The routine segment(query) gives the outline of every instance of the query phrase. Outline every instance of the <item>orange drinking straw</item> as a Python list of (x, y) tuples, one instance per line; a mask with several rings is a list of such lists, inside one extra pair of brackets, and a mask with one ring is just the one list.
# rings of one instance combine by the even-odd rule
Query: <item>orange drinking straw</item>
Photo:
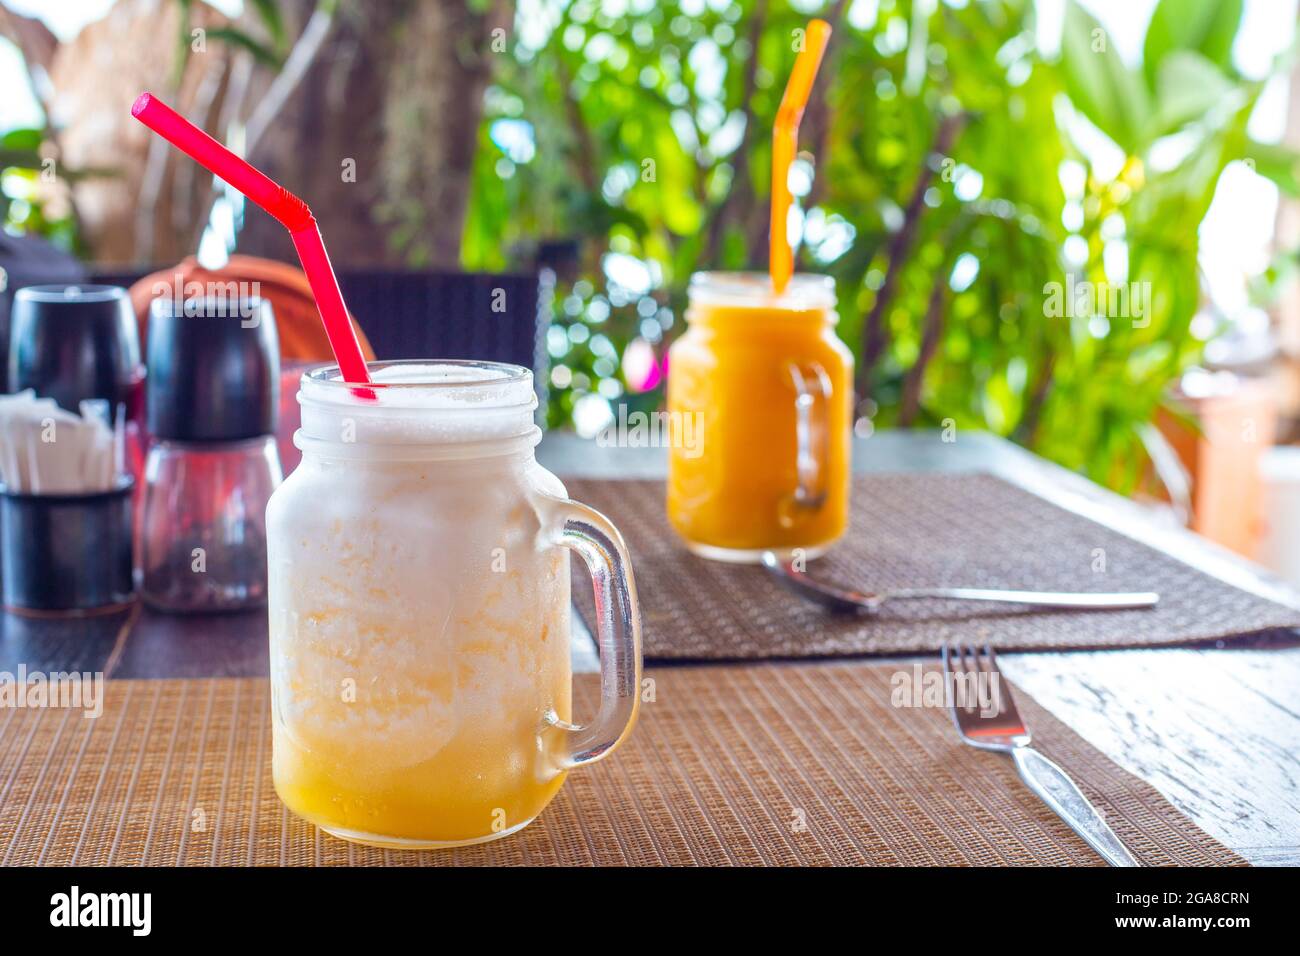
[(812, 19), (806, 30), (804, 49), (799, 52), (780, 104), (773, 130), (771, 209), (769, 244), (769, 270), (774, 290), (778, 295), (784, 290), (793, 272), (793, 253), (787, 238), (787, 222), (792, 199), (788, 184), (789, 170), (796, 154), (799, 125), (831, 33), (831, 27), (825, 20)]
[[(277, 219), (289, 232), (307, 277), (343, 380), (350, 383), (370, 383), (370, 379), (363, 355), (351, 323), (316, 220), (305, 203), (146, 91), (138, 97), (131, 110), (133, 116)], [(370, 389), (354, 390), (365, 397), (374, 398)]]

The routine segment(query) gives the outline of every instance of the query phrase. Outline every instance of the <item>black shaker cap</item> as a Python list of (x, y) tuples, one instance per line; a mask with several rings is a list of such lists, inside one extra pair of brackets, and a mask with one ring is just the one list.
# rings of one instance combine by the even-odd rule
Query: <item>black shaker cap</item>
[(271, 304), (262, 298), (215, 298), (180, 300), (164, 296), (152, 302), (147, 337), (147, 425), (153, 438), (199, 442), (233, 441), (274, 434), (279, 398), (279, 343)]
[(62, 408), (78, 414), (81, 400), (104, 399), (113, 404), (130, 401), (129, 385), (138, 381), (141, 361), (136, 319), (127, 290), (121, 287), (87, 284), (29, 286), (16, 290), (10, 319), (11, 349), (5, 374), (7, 391), (14, 392), (33, 387), (38, 396), (53, 398)]

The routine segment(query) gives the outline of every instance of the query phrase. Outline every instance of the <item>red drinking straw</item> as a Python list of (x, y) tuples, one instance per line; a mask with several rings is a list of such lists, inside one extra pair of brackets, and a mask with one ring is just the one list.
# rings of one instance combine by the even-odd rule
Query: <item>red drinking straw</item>
[[(362, 351), (351, 323), (316, 220), (303, 200), (292, 194), (146, 91), (135, 100), (131, 112), (133, 116), (221, 179), (235, 188), (281, 223), (289, 232), (312, 290), (330, 345), (345, 381), (351, 383), (371, 383)], [(356, 392), (374, 398), (369, 389)]]

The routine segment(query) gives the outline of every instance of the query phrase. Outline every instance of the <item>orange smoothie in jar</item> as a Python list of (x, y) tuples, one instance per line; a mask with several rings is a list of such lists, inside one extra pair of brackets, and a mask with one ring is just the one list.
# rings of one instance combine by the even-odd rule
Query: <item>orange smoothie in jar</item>
[(789, 557), (797, 548), (808, 558), (820, 554), (846, 531), (848, 519), (853, 356), (833, 330), (837, 319), (833, 281), (826, 276), (796, 275), (778, 296), (765, 273), (700, 273), (692, 277), (687, 314), (688, 331), (669, 349), (668, 410), (677, 435), (695, 435), (693, 442), (671, 443), (667, 501), (669, 519), (693, 552), (713, 559), (746, 562), (757, 561), (765, 549)]

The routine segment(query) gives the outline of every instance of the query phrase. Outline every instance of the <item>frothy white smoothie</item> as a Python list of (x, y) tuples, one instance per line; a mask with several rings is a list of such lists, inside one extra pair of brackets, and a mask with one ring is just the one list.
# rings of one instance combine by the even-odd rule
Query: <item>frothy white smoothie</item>
[(277, 791), (293, 810), (334, 832), (359, 839), (451, 843), (473, 840), (531, 820), (562, 782), (547, 716), (570, 719), (569, 554), (557, 546), (552, 498), (565, 498), (564, 486), (532, 458), (537, 439), (531, 373), (508, 366), (433, 364), (374, 367), (373, 397), (318, 372), (305, 376), (301, 388), (302, 428), (295, 438), (305, 457), (268, 505), (271, 655)]

